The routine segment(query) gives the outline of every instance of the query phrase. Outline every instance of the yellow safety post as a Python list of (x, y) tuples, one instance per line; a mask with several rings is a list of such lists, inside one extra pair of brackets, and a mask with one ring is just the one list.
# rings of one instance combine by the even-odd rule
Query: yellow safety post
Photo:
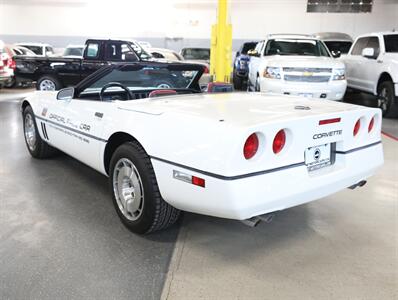
[(224, 82), (229, 83), (232, 69), (232, 25), (228, 23), (228, 0), (218, 0), (217, 20), (216, 24), (212, 26), (211, 41), (210, 68), (210, 73), (213, 77), (213, 81)]

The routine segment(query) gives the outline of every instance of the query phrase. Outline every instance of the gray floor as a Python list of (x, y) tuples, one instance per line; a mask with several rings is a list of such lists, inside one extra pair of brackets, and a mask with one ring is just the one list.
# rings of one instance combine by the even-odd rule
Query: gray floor
[[(393, 299), (398, 297), (398, 261), (397, 162), (398, 142), (384, 138), (386, 153), (386, 166), (361, 190), (345, 191), (323, 200), (281, 212), (273, 223), (252, 229), (237, 222), (190, 214), (186, 214), (178, 239), (179, 226), (145, 237), (135, 236), (122, 226), (113, 208), (108, 191), (106, 178), (65, 155), (43, 161), (32, 159), (26, 151), (22, 135), (18, 99), (31, 90), (0, 90), (0, 299), (71, 299), (158, 299), (163, 290), (163, 297), (169, 299), (223, 299)], [(398, 120), (383, 120), (384, 130), (398, 138)], [(356, 104), (373, 105), (372, 97), (360, 95), (347, 100)], [(167, 273), (171, 256), (171, 271)]]
[(122, 226), (112, 205), (105, 177), (65, 155), (49, 160), (36, 160), (31, 158), (26, 150), (22, 134), (18, 100), (12, 100), (20, 97), (18, 93), (0, 90), (0, 299), (159, 299), (178, 229), (176, 226), (167, 231), (145, 237), (134, 235)]

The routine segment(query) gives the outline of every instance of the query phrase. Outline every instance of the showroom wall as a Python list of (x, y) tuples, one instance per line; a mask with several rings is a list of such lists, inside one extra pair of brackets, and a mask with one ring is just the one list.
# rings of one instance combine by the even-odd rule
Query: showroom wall
[[(157, 46), (177, 49), (185, 45), (200, 46), (208, 46), (211, 24), (215, 22), (216, 1), (202, 0), (148, 0), (144, 1), (122, 0), (0, 0), (0, 38), (7, 42), (26, 41), (40, 41), (50, 43), (57, 47), (62, 47), (69, 43), (83, 43), (87, 37), (132, 37), (148, 41)], [(268, 33), (312, 33), (322, 31), (341, 31), (355, 36), (365, 32), (398, 29), (398, 0), (374, 0), (372, 13), (348, 14), (306, 13), (307, 0), (233, 0), (231, 6), (231, 19), (233, 26), (234, 48), (243, 40), (261, 38)]]

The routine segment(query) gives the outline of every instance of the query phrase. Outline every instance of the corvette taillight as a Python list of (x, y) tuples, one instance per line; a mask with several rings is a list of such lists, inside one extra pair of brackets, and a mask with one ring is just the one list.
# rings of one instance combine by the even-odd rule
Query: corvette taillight
[(368, 126), (368, 132), (370, 133), (372, 130), (374, 126), (375, 118), (376, 117), (372, 117), (372, 118)]
[(253, 157), (257, 152), (259, 145), (259, 141), (258, 137), (256, 133), (252, 133), (247, 139), (244, 145), (243, 152), (245, 159), (247, 159), (247, 160)]
[(360, 129), (361, 123), (360, 119), (358, 119), (354, 126), (353, 132), (353, 136), (356, 136), (358, 133)]
[(280, 152), (281, 152), (285, 145), (286, 139), (286, 134), (284, 130), (282, 128), (275, 136), (273, 142), (273, 151), (276, 155), (277, 154)]

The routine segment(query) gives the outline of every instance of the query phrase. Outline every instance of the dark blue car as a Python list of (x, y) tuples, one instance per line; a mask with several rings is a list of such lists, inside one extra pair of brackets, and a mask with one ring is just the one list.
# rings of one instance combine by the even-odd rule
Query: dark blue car
[(248, 66), (250, 58), (247, 54), (248, 51), (253, 49), (257, 46), (257, 42), (251, 41), (253, 42), (246, 42), (242, 44), (242, 45), (237, 52), (236, 55), (234, 62), (233, 71), (233, 78), (234, 88), (238, 90), (243, 89), (245, 86), (247, 81), (248, 73)]

